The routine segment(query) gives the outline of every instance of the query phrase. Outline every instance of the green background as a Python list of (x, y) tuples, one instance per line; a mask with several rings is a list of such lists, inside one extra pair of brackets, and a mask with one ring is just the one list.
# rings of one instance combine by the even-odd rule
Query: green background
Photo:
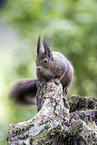
[(71, 94), (76, 94), (84, 96), (88, 96), (97, 97), (97, 0), (59, 0), (61, 1), (55, 0), (18, 0), (20, 1), (14, 0), (2, 0), (0, 3), (0, 144), (7, 144), (6, 138), (8, 131), (9, 125), (17, 123), (20, 121), (31, 119), (36, 113), (36, 106), (23, 106), (15, 105), (8, 97), (9, 88), (14, 81), (21, 78), (31, 78), (29, 77), (36, 78), (35, 70), (35, 66), (36, 50), (37, 39), (39, 35), (43, 36), (47, 36), (51, 44), (53, 51), (58, 51), (64, 54), (72, 63), (75, 71), (74, 76), (74, 80), (72, 85), (69, 90), (68, 99), (69, 101)]

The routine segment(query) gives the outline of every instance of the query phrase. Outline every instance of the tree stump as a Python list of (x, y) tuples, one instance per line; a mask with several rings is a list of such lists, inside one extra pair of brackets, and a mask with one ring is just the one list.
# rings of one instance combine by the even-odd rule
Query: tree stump
[(8, 141), (8, 145), (47, 145), (45, 144), (52, 145), (96, 145), (97, 143), (97, 100), (96, 98), (88, 97), (82, 97), (75, 95), (72, 96), (70, 102), (69, 100), (69, 104), (66, 100), (66, 97), (63, 92), (62, 85), (54, 80), (47, 82), (44, 84), (40, 83), (38, 86), (37, 95), (37, 110), (38, 112), (35, 117), (27, 121), (21, 122), (17, 124), (11, 124), (9, 130), (7, 139)]

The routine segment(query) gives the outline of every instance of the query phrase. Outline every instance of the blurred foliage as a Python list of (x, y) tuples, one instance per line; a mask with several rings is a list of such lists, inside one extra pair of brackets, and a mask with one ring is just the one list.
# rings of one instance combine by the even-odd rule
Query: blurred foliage
[[(16, 1), (18, 0), (14, 0), (12, 1), (8, 1), (6, 6), (5, 9), (3, 9), (2, 13), (3, 15), (11, 25), (13, 24), (15, 28), (19, 30), (21, 35), (25, 40), (26, 38), (26, 44), (25, 48), (18, 49), (16, 54), (14, 51), (15, 55), (14, 58), (18, 56), (18, 65), (15, 66), (16, 73), (22, 76), (22, 75), (26, 77), (29, 76), (29, 70), (27, 69), (29, 64), (32, 64), (31, 57), (31, 48), (32, 50), (35, 55), (36, 41), (39, 34), (43, 35), (47, 35), (50, 40), (52, 44), (52, 49), (56, 51), (60, 51), (70, 59), (74, 66), (75, 70), (75, 78), (74, 87), (77, 93), (84, 96), (89, 95), (96, 96), (97, 92), (97, 78), (96, 80), (97, 74), (97, 39), (97, 1), (95, 0), (69, 0), (71, 1), (66, 0), (62, 0), (58, 1), (54, 0), (47, 0), (49, 1), (41, 0), (38, 1), (34, 0), (24, 0)], [(27, 57), (30, 58), (28, 63), (27, 61)], [(25, 58), (25, 52), (27, 56)], [(27, 48), (29, 47), (30, 49)]]
[[(0, 45), (0, 54), (2, 54), (0, 58), (1, 59), (0, 63), (2, 71), (1, 72), (1, 84), (5, 84), (8, 86), (17, 79), (22, 78), (31, 77), (35, 78), (35, 58), (37, 38), (41, 34), (42, 36), (46, 35), (51, 42), (52, 50), (62, 52), (72, 63), (74, 67), (75, 73), (74, 81), (69, 94), (77, 93), (77, 94), (85, 96), (90, 96), (97, 97), (97, 0), (69, 0), (71, 1), (65, 0), (59, 0), (61, 1), (53, 0), (37, 0), (39, 1), (33, 0), (7, 0), (6, 5), (0, 10), (0, 14), (4, 21), (6, 21), (9, 25), (9, 27), (15, 30), (19, 40), (14, 42), (11, 42), (13, 47), (11, 48), (8, 42), (5, 44), (9, 46), (6, 50)], [(5, 86), (3, 90), (7, 90), (10, 88)], [(9, 36), (10, 38), (10, 33)]]
[[(97, 39), (97, 1), (95, 0), (69, 0), (71, 1), (66, 0), (62, 0), (58, 1), (54, 0), (47, 0), (49, 1), (41, 0), (38, 1), (34, 0), (21, 0), (19, 1), (15, 0), (13, 1), (8, 1), (8, 2), (5, 8), (2, 12), (3, 16), (10, 22), (20, 31), (20, 34), (30, 42), (30, 44), (32, 40), (33, 51), (35, 51), (35, 45), (34, 40), (36, 43), (36, 40), (39, 34), (46, 35), (48, 36), (51, 41), (52, 45), (52, 49), (61, 52), (69, 58), (73, 64), (75, 69), (75, 82), (74, 84), (76, 92), (77, 93), (84, 96), (89, 95), (96, 96), (97, 92), (97, 78), (96, 80), (97, 74)], [(22, 74), (22, 75), (26, 76), (30, 73), (27, 69), (28, 65), (26, 62), (26, 58), (22, 60), (23, 56), (20, 55), (18, 68), (16, 68), (17, 74)], [(31, 58), (31, 57), (32, 56), (28, 54), (31, 53), (31, 48), (29, 51), (25, 48), (21, 49), (19, 49), (17, 53), (15, 53), (17, 58), (18, 53), (24, 55), (26, 51), (27, 55), (27, 56)], [(27, 46), (31, 47), (27, 40)], [(32, 62), (30, 58), (29, 64), (33, 63)], [(22, 71), (26, 73), (24, 75)], [(26, 49), (27, 51), (24, 50)]]

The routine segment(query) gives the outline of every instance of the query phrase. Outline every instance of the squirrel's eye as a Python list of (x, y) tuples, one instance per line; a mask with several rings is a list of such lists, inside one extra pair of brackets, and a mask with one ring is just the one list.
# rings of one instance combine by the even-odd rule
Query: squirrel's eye
[(43, 61), (46, 63), (49, 61), (46, 59)]

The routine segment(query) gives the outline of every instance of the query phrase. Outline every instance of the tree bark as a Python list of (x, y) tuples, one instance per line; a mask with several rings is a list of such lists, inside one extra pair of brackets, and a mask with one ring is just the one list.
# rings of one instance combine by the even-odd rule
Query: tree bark
[(96, 98), (88, 97), (81, 97), (77, 95), (73, 95), (70, 100), (69, 103), (66, 101), (66, 96), (63, 92), (62, 85), (56, 81), (52, 80), (44, 84), (40, 83), (38, 86), (37, 95), (37, 110), (38, 112), (36, 116), (29, 120), (16, 124), (11, 124), (9, 130), (7, 139), (8, 141), (8, 145), (42, 145), (46, 144), (51, 145), (78, 145), (76, 144), (83, 145), (90, 145), (97, 144), (97, 100)]

